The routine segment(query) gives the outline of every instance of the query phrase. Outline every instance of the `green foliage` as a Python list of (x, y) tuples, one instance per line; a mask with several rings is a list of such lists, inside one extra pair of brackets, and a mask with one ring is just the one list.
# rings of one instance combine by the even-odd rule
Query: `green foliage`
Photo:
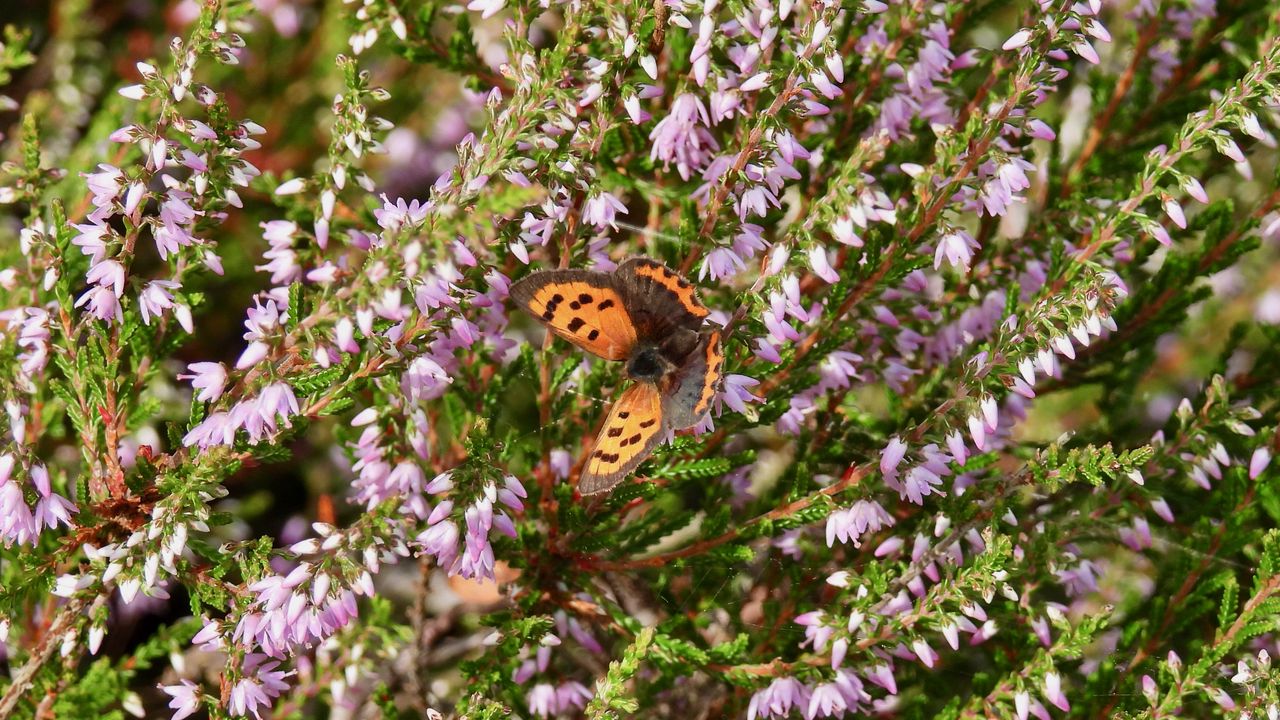
[(655, 635), (653, 628), (643, 628), (619, 660), (610, 663), (608, 672), (597, 684), (594, 695), (585, 710), (586, 716), (590, 718), (613, 719), (632, 716), (639, 711), (639, 703), (632, 697), (628, 696), (626, 686), (635, 675), (642, 661), (646, 659)]

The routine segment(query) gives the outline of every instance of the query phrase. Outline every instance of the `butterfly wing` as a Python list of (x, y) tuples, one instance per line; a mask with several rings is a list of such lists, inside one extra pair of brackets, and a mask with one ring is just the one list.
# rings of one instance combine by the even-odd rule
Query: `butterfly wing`
[(622, 360), (628, 357), (636, 342), (636, 328), (626, 306), (626, 299), (611, 274), (582, 270), (548, 270), (534, 273), (513, 284), (509, 294), (526, 311), (545, 324), (554, 334), (600, 357), (611, 360)]
[(662, 400), (657, 385), (640, 381), (628, 388), (614, 404), (590, 454), (578, 484), (579, 493), (587, 495), (608, 491), (614, 487), (647, 458), (661, 439), (664, 429), (662, 418)]
[(698, 298), (694, 286), (664, 264), (648, 258), (634, 257), (623, 262), (614, 273), (627, 296), (628, 305), (640, 337), (656, 340), (666, 337), (678, 329), (698, 331), (709, 312)]
[(706, 330), (699, 334), (699, 343), (680, 367), (664, 380), (662, 391), (663, 417), (667, 427), (673, 429), (682, 429), (696, 425), (709, 410), (723, 375), (724, 358), (720, 330)]

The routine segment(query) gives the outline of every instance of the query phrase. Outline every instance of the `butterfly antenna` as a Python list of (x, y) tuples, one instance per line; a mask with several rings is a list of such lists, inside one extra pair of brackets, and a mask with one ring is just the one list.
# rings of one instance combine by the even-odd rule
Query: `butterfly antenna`
[(621, 228), (625, 229), (647, 236), (668, 240), (674, 242), (683, 244), (685, 241), (681, 238), (675, 235), (658, 231), (647, 227), (616, 220), (614, 224)]

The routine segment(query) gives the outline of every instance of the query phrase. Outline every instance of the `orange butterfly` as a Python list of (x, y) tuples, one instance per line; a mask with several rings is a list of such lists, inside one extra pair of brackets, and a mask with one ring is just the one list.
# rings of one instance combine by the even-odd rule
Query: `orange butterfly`
[(560, 337), (604, 359), (626, 361), (625, 372), (635, 383), (615, 402), (585, 466), (577, 488), (585, 495), (609, 491), (647, 458), (668, 430), (688, 428), (698, 423), (708, 410), (722, 376), (723, 355), (719, 330), (701, 329), (709, 311), (699, 300), (692, 285), (660, 262), (645, 258), (632, 258), (622, 263), (613, 273), (582, 270), (551, 270), (536, 272), (511, 285), (510, 294), (518, 304)]

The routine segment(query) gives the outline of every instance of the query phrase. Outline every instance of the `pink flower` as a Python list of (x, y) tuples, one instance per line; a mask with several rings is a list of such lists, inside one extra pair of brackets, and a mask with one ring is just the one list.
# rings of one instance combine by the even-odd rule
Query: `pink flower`
[(1071, 706), (1067, 698), (1061, 688), (1061, 679), (1057, 672), (1046, 673), (1044, 680), (1044, 697), (1051, 703), (1064, 712), (1068, 712)]
[(216, 401), (223, 393), (227, 378), (227, 370), (221, 363), (209, 362), (199, 362), (188, 364), (187, 368), (191, 374), (179, 374), (176, 378), (181, 380), (190, 379), (193, 387), (200, 390), (197, 399), (203, 402), (209, 402)]
[(171, 291), (182, 287), (177, 282), (161, 280), (154, 280), (146, 285), (138, 297), (139, 308), (144, 324), (149, 325), (152, 317), (160, 317), (164, 310), (175, 308), (174, 298)]
[(895, 435), (881, 452), (880, 468), (882, 473), (886, 475), (896, 474), (896, 469), (905, 456), (908, 446)]
[(790, 715), (793, 708), (808, 709), (811, 693), (809, 688), (794, 678), (782, 677), (774, 680), (770, 685), (754, 694), (749, 704), (747, 716), (749, 720), (760, 718), (784, 718)]
[(88, 313), (101, 321), (110, 322), (114, 320), (118, 322), (123, 320), (123, 315), (117, 296), (110, 287), (99, 285), (84, 293), (75, 303), (75, 307), (87, 306)]
[(88, 272), (86, 278), (88, 282), (97, 284), (102, 287), (110, 287), (116, 298), (120, 298), (123, 293), (123, 289), (126, 273), (124, 266), (116, 260), (104, 260), (93, 265)]
[(171, 696), (168, 707), (175, 711), (171, 720), (180, 720), (196, 713), (200, 708), (202, 696), (197, 685), (188, 680), (182, 680), (179, 685), (159, 686), (163, 692)]
[(228, 708), (234, 715), (252, 715), (256, 718), (262, 718), (261, 711), (270, 707), (271, 701), (280, 696), (289, 687), (283, 680), (295, 671), (282, 672), (274, 669), (279, 666), (279, 662), (274, 660), (263, 663), (267, 656), (251, 652), (245, 659), (242, 669), (245, 675), (232, 689)]
[(669, 114), (657, 123), (650, 135), (652, 142), (651, 159), (662, 160), (664, 167), (674, 163), (682, 179), (688, 180), (693, 173), (701, 171), (709, 161), (711, 156), (719, 147), (706, 127), (710, 122), (705, 104), (696, 95), (685, 93), (675, 97)]
[(1267, 468), (1271, 460), (1271, 452), (1265, 447), (1259, 447), (1253, 453), (1250, 460), (1248, 473), (1251, 480), (1256, 480)]
[(477, 11), (482, 13), (482, 18), (487, 19), (495, 15), (505, 7), (505, 0), (471, 0), (467, 6), (467, 10)]
[(977, 241), (966, 232), (962, 230), (956, 230), (945, 235), (938, 241), (934, 256), (934, 269), (940, 268), (944, 258), (951, 267), (958, 267), (968, 271), (974, 252), (979, 248)]
[(860, 539), (863, 535), (876, 532), (885, 527), (892, 527), (896, 521), (877, 503), (870, 500), (860, 500), (849, 508), (835, 511), (828, 518), (826, 528), (827, 547), (832, 547), (837, 539), (844, 543), (852, 542), (855, 547), (861, 547)]
[(627, 214), (627, 208), (620, 200), (610, 193), (602, 192), (588, 199), (583, 206), (582, 217), (583, 221), (591, 224), (602, 231), (606, 226), (616, 229), (616, 217), (618, 213)]
[(748, 389), (759, 384), (759, 380), (739, 374), (729, 374), (724, 379), (721, 392), (717, 396), (717, 400), (736, 412), (741, 413), (747, 413), (747, 403), (763, 402), (762, 398), (755, 395)]

